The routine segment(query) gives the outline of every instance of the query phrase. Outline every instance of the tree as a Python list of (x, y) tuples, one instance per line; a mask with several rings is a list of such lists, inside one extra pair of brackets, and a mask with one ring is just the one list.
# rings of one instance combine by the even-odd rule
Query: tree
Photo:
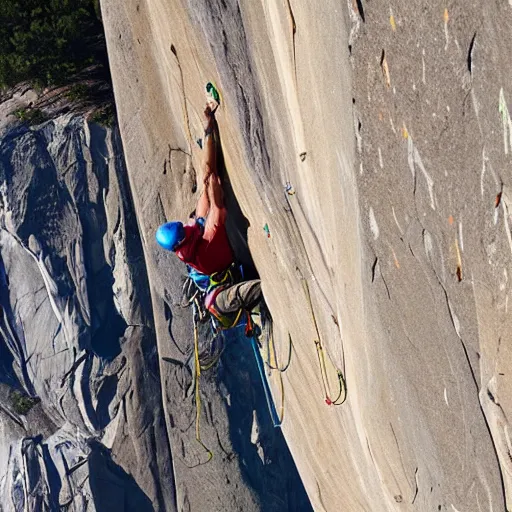
[(92, 0), (0, 0), (0, 87), (12, 86), (26, 80), (40, 86), (65, 84), (75, 74), (89, 65), (96, 64), (103, 65), (107, 70), (107, 57), (102, 25), (95, 10), (98, 1)]

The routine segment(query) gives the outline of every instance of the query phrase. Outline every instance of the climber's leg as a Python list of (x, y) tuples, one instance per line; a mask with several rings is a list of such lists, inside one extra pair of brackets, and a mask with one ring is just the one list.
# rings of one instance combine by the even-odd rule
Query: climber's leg
[(261, 284), (261, 280), (252, 280), (236, 284), (225, 289), (218, 293), (215, 299), (215, 308), (222, 314), (234, 313), (242, 309), (249, 311), (253, 309), (260, 301), (262, 299)]

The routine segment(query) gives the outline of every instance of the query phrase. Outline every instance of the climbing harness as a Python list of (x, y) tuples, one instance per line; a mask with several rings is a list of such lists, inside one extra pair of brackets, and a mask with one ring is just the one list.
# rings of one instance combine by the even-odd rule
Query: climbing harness
[(305, 278), (301, 277), (309, 307), (312, 319), (317, 335), (317, 339), (314, 340), (316, 348), (321, 374), (325, 397), (325, 401), (327, 405), (339, 405), (343, 404), (347, 397), (345, 380), (342, 372), (341, 372), (328, 357), (332, 365), (336, 370), (338, 378), (339, 390), (337, 397), (333, 400), (329, 387), (327, 375), (326, 362), (324, 350), (322, 344), (318, 326), (314, 312), (308, 284)]

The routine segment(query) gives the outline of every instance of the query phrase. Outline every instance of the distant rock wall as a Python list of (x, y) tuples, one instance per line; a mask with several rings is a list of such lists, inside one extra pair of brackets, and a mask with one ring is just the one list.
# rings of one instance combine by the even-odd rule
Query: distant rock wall
[[(105, 498), (98, 495), (105, 481), (116, 481), (120, 491), (108, 499), (128, 500), (145, 506), (133, 510), (152, 510), (154, 504), (174, 503), (172, 483), (162, 488), (160, 472), (166, 473), (172, 465), (164, 424), (159, 420), (161, 408), (148, 281), (140, 255), (141, 245), (124, 166), (122, 147), (116, 131), (87, 122), (83, 114), (56, 114), (53, 119), (33, 128), (12, 120), (13, 100), (2, 105), (2, 132), (0, 136), (0, 277), (2, 359), (6, 369), (2, 381), (41, 399), (41, 403), (23, 417), (4, 392), (0, 408), (2, 431), (1, 503), (4, 510), (58, 510), (60, 506), (72, 506), (73, 510), (115, 510), (101, 505)], [(109, 449), (115, 450), (117, 463), (113, 462)], [(119, 465), (137, 477), (138, 484)], [(18, 101), (24, 106), (26, 95)], [(158, 457), (152, 445), (158, 445)]]

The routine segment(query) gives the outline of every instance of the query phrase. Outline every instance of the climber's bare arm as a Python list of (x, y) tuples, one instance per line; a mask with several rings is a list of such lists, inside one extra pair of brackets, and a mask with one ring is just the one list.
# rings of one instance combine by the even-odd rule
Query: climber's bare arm
[(205, 218), (208, 214), (210, 207), (210, 203), (208, 195), (207, 187), (205, 186), (196, 206), (195, 214), (196, 218), (202, 217)]
[(218, 176), (216, 164), (216, 148), (215, 137), (217, 137), (218, 130), (215, 119), (210, 106), (208, 104), (204, 111), (204, 118), (203, 122), (205, 131), (203, 152), (203, 184), (204, 188), (196, 206), (195, 217), (202, 217), (206, 218), (209, 212), (211, 201), (209, 195), (209, 184), (211, 176)]
[(205, 231), (203, 237), (207, 240), (211, 240), (217, 228), (225, 222), (227, 214), (224, 205), (223, 196), (223, 192), (219, 176), (211, 175), (208, 181), (207, 188), (210, 204), (210, 209), (207, 217), (206, 218)]
[(204, 170), (203, 181), (206, 187), (211, 175), (218, 176), (216, 152), (216, 141), (218, 138), (218, 129), (216, 121), (211, 109), (208, 105), (204, 112), (204, 126), (205, 130), (204, 145), (204, 151), (203, 168)]
[(208, 179), (207, 190), (208, 196), (210, 204), (210, 210), (218, 210), (224, 208), (224, 203), (223, 192), (221, 182), (219, 177), (213, 175)]

